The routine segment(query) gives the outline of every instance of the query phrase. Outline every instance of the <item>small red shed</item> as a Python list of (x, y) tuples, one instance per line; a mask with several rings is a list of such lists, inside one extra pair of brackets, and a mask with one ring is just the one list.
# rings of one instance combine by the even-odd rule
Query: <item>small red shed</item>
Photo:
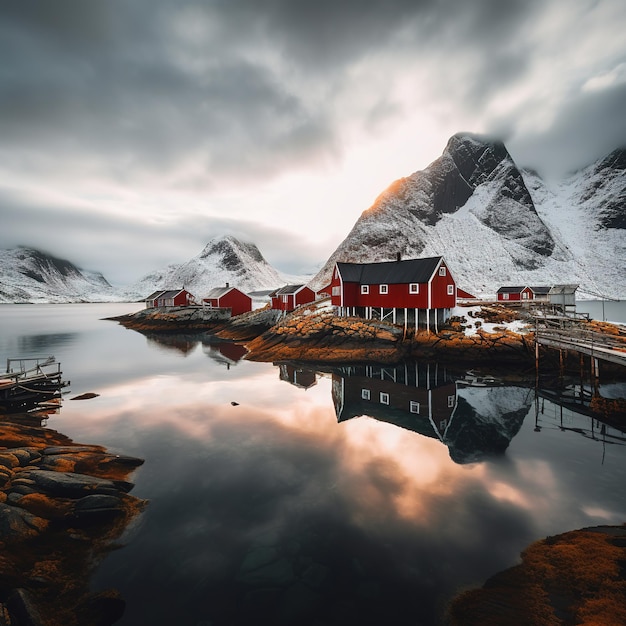
[(270, 293), (271, 303), (271, 308), (287, 312), (293, 311), (299, 306), (312, 302), (317, 298), (315, 292), (305, 285), (287, 285)]
[(227, 282), (225, 287), (219, 287), (213, 288), (203, 300), (203, 305), (206, 306), (220, 308), (231, 308), (231, 317), (252, 311), (252, 298), (235, 287), (230, 287)]
[(519, 301), (525, 301), (532, 300), (534, 296), (532, 289), (526, 286), (504, 286), (497, 290), (497, 300), (502, 302)]

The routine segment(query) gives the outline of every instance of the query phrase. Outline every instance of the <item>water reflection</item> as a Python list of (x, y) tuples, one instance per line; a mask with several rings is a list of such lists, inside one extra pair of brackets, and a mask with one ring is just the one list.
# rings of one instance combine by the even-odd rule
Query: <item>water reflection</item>
[(407, 362), (395, 365), (364, 364), (329, 367), (316, 371), (302, 363), (275, 363), (281, 380), (305, 389), (317, 383), (317, 377), (330, 376), (332, 380), (331, 394), (337, 420), (341, 423), (359, 417), (366, 416), (439, 441), (448, 447), (451, 459), (460, 464), (474, 463), (504, 454), (533, 406), (535, 410), (535, 432), (549, 424), (553, 427), (555, 421), (545, 413), (546, 402), (558, 413), (561, 431), (572, 430), (597, 441), (618, 443), (624, 440), (623, 419), (619, 418), (618, 404), (599, 395), (592, 396), (590, 392), (574, 384), (553, 388), (534, 387), (534, 378), (519, 378), (515, 384), (507, 383), (496, 376), (455, 371), (435, 363)]
[(296, 365), (287, 363), (281, 364), (274, 364), (279, 370), (279, 376), (280, 380), (287, 382), (296, 387), (307, 389), (317, 384), (317, 373), (313, 370), (306, 367)]
[[(448, 447), (452, 459), (458, 463), (470, 463), (494, 455), (503, 454), (520, 427), (532, 403), (532, 395), (525, 389), (518, 391), (480, 388), (482, 393), (476, 394), (462, 376), (438, 364), (411, 362), (394, 366), (370, 365), (357, 365), (331, 369), (333, 402), (338, 421), (342, 422), (360, 416), (368, 416), (440, 441)], [(507, 396), (506, 411), (501, 410), (502, 405), (500, 394)], [(495, 406), (499, 407), (498, 411), (490, 410)]]
[(183, 356), (191, 355), (200, 345), (207, 356), (228, 369), (238, 363), (244, 357), (247, 352), (246, 348), (242, 345), (228, 340), (224, 340), (209, 334), (201, 333), (162, 333), (146, 331), (133, 331), (138, 332), (146, 337), (149, 346), (162, 350), (176, 352)]
[[(66, 402), (52, 425), (77, 441), (97, 441), (113, 451), (145, 458), (132, 493), (151, 501), (127, 546), (108, 555), (91, 581), (91, 590), (118, 588), (128, 607), (118, 625), (151, 624), (342, 624), (441, 625), (446, 603), (461, 588), (481, 584), (492, 575), (518, 562), (520, 551), (536, 539), (584, 526), (621, 523), (626, 516), (622, 485), (626, 462), (623, 446), (602, 446), (571, 428), (581, 425), (570, 407), (563, 406), (563, 431), (558, 400), (543, 399), (539, 414), (540, 432), (535, 432), (534, 378), (504, 381), (502, 371), (479, 376), (425, 364), (406, 364), (411, 370), (372, 374), (293, 363), (277, 366), (240, 360), (202, 336), (186, 337), (183, 352), (109, 322), (90, 322), (79, 315), (69, 319), (65, 310), (54, 328), (38, 328), (36, 333), (82, 331), (60, 356), (75, 393), (97, 391), (100, 397), (84, 402)], [(357, 397), (360, 409), (344, 401), (341, 421), (335, 407), (336, 384), (347, 390), (359, 376), (370, 393), (369, 404)], [(1, 333), (0, 351), (15, 353), (14, 333)], [(419, 403), (419, 413), (403, 410), (394, 395)], [(380, 392), (389, 394), (389, 405), (380, 405)], [(49, 325), (48, 309), (36, 320)], [(24, 314), (12, 322), (16, 329)]]
[(20, 356), (26, 354), (35, 354), (46, 355), (60, 347), (71, 345), (76, 339), (78, 333), (47, 333), (49, 334), (22, 335), (17, 338), (17, 348), (18, 352), (15, 356)]

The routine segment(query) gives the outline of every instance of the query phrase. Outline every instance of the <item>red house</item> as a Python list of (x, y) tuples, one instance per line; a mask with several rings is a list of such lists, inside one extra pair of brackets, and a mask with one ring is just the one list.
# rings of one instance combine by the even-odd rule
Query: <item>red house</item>
[(534, 294), (531, 288), (526, 286), (503, 286), (497, 292), (497, 300), (505, 302), (514, 301), (526, 301), (534, 299)]
[(354, 263), (336, 263), (331, 280), (331, 301), (340, 316), (356, 316), (368, 319), (390, 319), (394, 324), (422, 326), (430, 330), (431, 326), (437, 331), (439, 325), (444, 323), (450, 316), (451, 309), (456, 305), (456, 284), (442, 256), (426, 258), (362, 264)]
[(219, 308), (231, 308), (231, 317), (252, 311), (252, 298), (238, 289), (230, 286), (227, 282), (225, 287), (219, 287), (213, 288), (203, 300), (203, 306)]
[(305, 285), (287, 285), (270, 293), (271, 303), (271, 308), (287, 312), (294, 311), (297, 307), (314, 301), (316, 297), (315, 292)]
[(178, 290), (165, 290), (157, 291), (151, 294), (145, 300), (146, 308), (159, 307), (189, 306), (196, 303), (193, 295), (184, 289)]

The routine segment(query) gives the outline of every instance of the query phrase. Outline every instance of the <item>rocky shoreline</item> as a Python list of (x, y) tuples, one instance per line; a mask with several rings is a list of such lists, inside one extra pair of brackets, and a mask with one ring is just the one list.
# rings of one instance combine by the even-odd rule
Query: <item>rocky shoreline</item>
[(620, 526), (598, 526), (568, 532), (533, 543), (523, 551), (521, 563), (490, 578), (482, 588), (463, 592), (452, 601), (448, 614), (450, 626), (544, 626), (550, 624), (594, 624), (611, 625), (626, 624), (626, 578), (623, 573), (626, 560), (626, 525)]
[(130, 473), (144, 462), (140, 459), (112, 454), (101, 446), (77, 444), (62, 434), (43, 426), (41, 414), (0, 416), (0, 625), (64, 626), (96, 624), (106, 626), (117, 621), (124, 612), (124, 601), (114, 589), (94, 594), (89, 588), (90, 574), (146, 504), (130, 494), (134, 484), (127, 480)]
[[(111, 318), (127, 328), (143, 332), (182, 332), (193, 331), (211, 334), (221, 338), (244, 343), (248, 351), (246, 359), (258, 361), (302, 361), (327, 363), (365, 362), (393, 363), (407, 358), (434, 359), (459, 363), (502, 363), (531, 364), (534, 358), (533, 333), (512, 332), (503, 326), (486, 333), (476, 322), (476, 332), (467, 335), (465, 331), (468, 320), (464, 318), (453, 318), (447, 326), (438, 333), (408, 330), (384, 321), (337, 317), (327, 310), (310, 307), (293, 314), (285, 315), (268, 307), (229, 319), (202, 318), (197, 310), (187, 307), (176, 310), (145, 309), (133, 314)], [(505, 307), (492, 307), (484, 312), (494, 323), (511, 321), (515, 316)]]

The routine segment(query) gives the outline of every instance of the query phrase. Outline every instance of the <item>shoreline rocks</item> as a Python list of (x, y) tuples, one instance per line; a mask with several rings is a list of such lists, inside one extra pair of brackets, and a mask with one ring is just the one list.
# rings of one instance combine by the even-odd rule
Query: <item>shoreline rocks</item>
[(90, 574), (132, 521), (141, 513), (146, 503), (129, 494), (134, 485), (127, 480), (130, 473), (142, 464), (144, 460), (109, 453), (102, 446), (76, 444), (64, 435), (42, 426), (43, 415), (26, 414), (3, 417), (0, 423), (0, 552), (2, 556), (2, 574), (0, 578), (0, 624), (89, 625), (109, 626), (122, 616), (124, 603), (115, 591), (92, 593), (89, 588)]
[(490, 578), (482, 588), (464, 591), (451, 602), (448, 614), (450, 626), (481, 626), (501, 624), (540, 626), (547, 624), (626, 624), (626, 582), (622, 573), (626, 559), (626, 525), (620, 526), (601, 526), (579, 529), (541, 540), (532, 544), (523, 551), (521, 563)]

